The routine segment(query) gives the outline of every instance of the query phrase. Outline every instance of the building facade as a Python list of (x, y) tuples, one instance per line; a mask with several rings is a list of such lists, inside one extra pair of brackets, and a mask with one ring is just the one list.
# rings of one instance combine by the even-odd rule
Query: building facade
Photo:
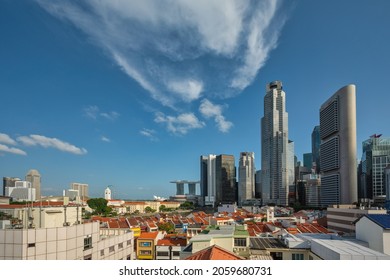
[(89, 189), (88, 191), (89, 187), (88, 184), (80, 183), (71, 183), (71, 189), (80, 191), (79, 192), (79, 195), (82, 200), (89, 198), (89, 193), (88, 195)]
[(25, 179), (27, 181), (31, 183), (33, 189), (34, 188), (35, 190), (35, 198), (36, 200), (40, 200), (41, 198), (41, 177), (40, 173), (36, 170), (32, 169), (26, 174)]
[(361, 182), (362, 186), (361, 186), (363, 198), (376, 199), (384, 199), (386, 195), (385, 174), (384, 172), (386, 167), (390, 164), (390, 138), (386, 137), (381, 137), (381, 135), (374, 134), (368, 140), (364, 141), (362, 145), (363, 151), (361, 163), (361, 176), (359, 176), (362, 180)]
[(238, 193), (238, 201), (240, 205), (244, 201), (250, 199), (255, 198), (255, 172), (256, 172), (254, 160), (254, 152), (240, 152), (239, 168), (239, 172)]
[(266, 94), (264, 98), (264, 116), (261, 120), (261, 143), (262, 157), (261, 161), (262, 177), (262, 195), (263, 203), (273, 202), (282, 205), (288, 205), (288, 200), (289, 186), (292, 185), (294, 180), (290, 181), (294, 174), (294, 163), (289, 164), (290, 159), (295, 155), (290, 156), (291, 148), (289, 150), (288, 129), (288, 114), (286, 111), (286, 100), (285, 93), (282, 89), (282, 83), (279, 81), (275, 81), (268, 84), (266, 88)]
[(0, 260), (127, 260), (135, 259), (134, 249), (134, 239), (133, 232), (130, 231), (120, 235), (110, 236), (101, 236), (99, 233), (99, 223), (96, 222), (66, 227), (31, 229), (10, 229), (0, 230)]
[(238, 198), (237, 184), (236, 177), (236, 171), (235, 160), (233, 155), (218, 155), (216, 158), (216, 204), (230, 202), (228, 203), (237, 202)]
[(351, 204), (357, 201), (357, 177), (356, 154), (356, 90), (354, 85), (348, 85), (340, 89), (325, 102), (320, 109), (320, 130), (321, 144), (320, 149), (321, 171), (322, 175), (321, 182), (321, 202), (323, 206), (342, 204)]
[(320, 133), (320, 126), (318, 125), (319, 126), (315, 126), (311, 135), (312, 153), (312, 161), (314, 166), (312, 167), (315, 168), (315, 171), (318, 175), (320, 172), (320, 146), (321, 142)]
[(211, 154), (206, 156), (201, 156), (200, 161), (200, 183), (202, 202), (203, 206), (214, 206), (216, 202), (216, 155)]
[(20, 181), (22, 179), (15, 177), (3, 177), (3, 190), (2, 194), (5, 195), (5, 188), (8, 187), (15, 187), (15, 183), (16, 181)]

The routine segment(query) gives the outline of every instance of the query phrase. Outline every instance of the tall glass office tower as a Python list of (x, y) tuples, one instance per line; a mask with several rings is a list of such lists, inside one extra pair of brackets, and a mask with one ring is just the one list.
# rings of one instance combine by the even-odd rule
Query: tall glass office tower
[(288, 114), (286, 111), (285, 93), (282, 89), (282, 83), (279, 81), (273, 81), (266, 86), (266, 94), (264, 98), (264, 116), (261, 120), (261, 143), (262, 157), (261, 161), (262, 175), (262, 194), (263, 204), (270, 203), (274, 203), (282, 205), (288, 205), (288, 198), (289, 186), (293, 184), (294, 180), (294, 171), (293, 154), (294, 156), (293, 142), (288, 140)]
[(363, 184), (363, 188), (364, 198), (376, 199), (380, 198), (384, 198), (386, 195), (386, 190), (384, 178), (384, 173), (385, 169), (390, 163), (390, 138), (385, 137), (381, 137), (381, 135), (374, 134), (367, 140), (363, 142), (362, 168), (362, 172), (364, 177)]

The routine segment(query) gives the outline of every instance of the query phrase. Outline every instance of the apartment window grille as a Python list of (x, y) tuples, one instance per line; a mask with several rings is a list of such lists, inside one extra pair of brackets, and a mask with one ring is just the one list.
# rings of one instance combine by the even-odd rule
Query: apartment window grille
[(119, 243), (118, 245), (118, 249), (123, 249), (123, 243)]
[(153, 253), (149, 250), (141, 250), (140, 253), (140, 255), (150, 255)]
[(100, 252), (100, 256), (104, 256), (105, 252), (104, 254), (104, 250), (103, 248)]
[(304, 260), (304, 254), (298, 253), (293, 253), (292, 256), (292, 260)]
[(241, 247), (246, 247), (247, 244), (246, 239), (247, 238), (234, 238), (234, 246)]
[(85, 237), (84, 240), (84, 250), (91, 249), (92, 247), (92, 236), (88, 235), (90, 236)]
[(114, 246), (110, 246), (109, 249), (109, 253), (111, 253), (115, 251), (115, 247)]
[(130, 239), (128, 240), (127, 241), (127, 246), (131, 246), (132, 244), (132, 240)]

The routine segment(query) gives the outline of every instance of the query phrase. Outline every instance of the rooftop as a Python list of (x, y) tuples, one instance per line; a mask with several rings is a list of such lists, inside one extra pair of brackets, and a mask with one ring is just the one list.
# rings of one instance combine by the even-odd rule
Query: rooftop
[(212, 246), (197, 252), (190, 256), (190, 257), (186, 258), (186, 260), (243, 260), (243, 258), (223, 248), (216, 245)]

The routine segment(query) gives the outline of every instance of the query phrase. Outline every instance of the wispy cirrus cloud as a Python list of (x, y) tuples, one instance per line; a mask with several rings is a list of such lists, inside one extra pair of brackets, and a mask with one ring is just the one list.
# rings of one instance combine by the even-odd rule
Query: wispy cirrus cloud
[(84, 107), (83, 110), (84, 114), (87, 118), (95, 120), (99, 118), (103, 118), (112, 121), (116, 120), (120, 115), (119, 113), (115, 111), (107, 112), (102, 112), (97, 105), (91, 105), (90, 106)]
[(0, 144), (0, 152), (4, 152), (9, 153), (20, 155), (26, 155), (28, 154), (24, 151), (18, 148), (12, 147), (10, 147), (6, 145)]
[(27, 153), (23, 150), (18, 148), (12, 147), (9, 146), (16, 146), (19, 144), (14, 139), (7, 134), (3, 133), (0, 133), (0, 152), (4, 152), (13, 154), (22, 155), (27, 155)]
[(101, 136), (101, 141), (109, 143), (110, 142), (112, 141), (108, 138), (104, 136)]
[(140, 134), (148, 138), (152, 141), (158, 141), (158, 137), (156, 135), (156, 131), (152, 129), (143, 128), (140, 132)]
[(152, 97), (163, 105), (173, 107), (178, 103), (195, 101), (201, 97), (212, 99), (213, 97), (224, 98), (236, 95), (252, 83), (258, 72), (265, 64), (271, 52), (277, 45), (281, 30), (286, 19), (286, 15), (281, 8), (281, 0), (243, 1), (232, 0), (214, 1), (207, 0), (189, 1), (182, 0), (174, 1), (166, 0), (156, 1), (152, 0), (136, 1), (119, 0), (113, 1), (86, 0), (78, 1), (46, 0), (36, 0), (40, 6), (55, 17), (71, 24), (82, 31), (113, 60), (124, 73), (139, 83)]
[(181, 114), (176, 117), (172, 116), (167, 116), (161, 112), (157, 112), (159, 113), (156, 113), (154, 121), (157, 123), (161, 123), (166, 124), (167, 130), (172, 133), (178, 135), (183, 135), (187, 134), (189, 130), (201, 128), (205, 126), (205, 123), (201, 121), (192, 113), (185, 113)]
[(10, 145), (17, 145), (17, 142), (8, 135), (3, 133), (0, 133), (0, 143), (2, 143)]
[(220, 105), (214, 104), (210, 101), (207, 99), (203, 99), (201, 102), (199, 109), (200, 113), (206, 118), (214, 118), (214, 119), (220, 132), (227, 133), (232, 128), (233, 124), (232, 122), (226, 120), (222, 113), (223, 109), (224, 108)]
[(70, 153), (78, 155), (83, 155), (87, 153), (87, 151), (85, 148), (81, 148), (77, 147), (76, 146), (62, 140), (55, 138), (50, 138), (45, 136), (32, 134), (33, 135), (25, 136), (21, 136), (16, 139), (21, 143), (26, 146), (40, 146), (46, 148), (53, 148), (61, 151)]

